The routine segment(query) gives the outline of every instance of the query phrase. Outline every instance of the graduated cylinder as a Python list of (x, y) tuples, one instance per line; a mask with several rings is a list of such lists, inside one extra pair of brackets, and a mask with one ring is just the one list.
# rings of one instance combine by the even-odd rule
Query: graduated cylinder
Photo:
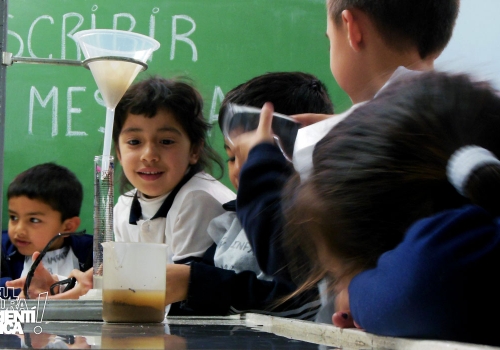
[(101, 243), (114, 241), (113, 224), (114, 186), (114, 157), (109, 155), (95, 156), (94, 163), (94, 209), (93, 260), (93, 289), (102, 289), (103, 259), (103, 248)]

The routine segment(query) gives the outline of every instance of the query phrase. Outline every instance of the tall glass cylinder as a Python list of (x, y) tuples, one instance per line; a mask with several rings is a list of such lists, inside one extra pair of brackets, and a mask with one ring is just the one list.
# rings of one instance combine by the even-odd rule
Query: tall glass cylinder
[(109, 155), (95, 156), (94, 163), (94, 213), (93, 256), (93, 289), (102, 289), (102, 276), (103, 270), (102, 266), (103, 260), (103, 248), (101, 243), (110, 241), (114, 241), (113, 220), (114, 192), (114, 157)]

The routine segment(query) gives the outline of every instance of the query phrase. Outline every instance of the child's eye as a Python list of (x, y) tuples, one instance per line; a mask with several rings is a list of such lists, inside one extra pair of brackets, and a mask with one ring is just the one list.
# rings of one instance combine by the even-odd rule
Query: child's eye
[(130, 140), (126, 142), (127, 144), (132, 145), (138, 145), (139, 143), (139, 141), (134, 139), (135, 140)]
[(235, 160), (235, 156), (231, 157), (230, 156), (227, 160), (228, 164), (230, 162), (234, 162)]
[(166, 139), (164, 139), (159, 142), (164, 145), (169, 145), (174, 143), (174, 141), (172, 140)]
[(40, 219), (36, 218), (30, 218), (30, 222), (35, 223), (39, 223), (42, 221)]
[(9, 217), (10, 222), (11, 221), (17, 221), (18, 220), (17, 216), (11, 215)]

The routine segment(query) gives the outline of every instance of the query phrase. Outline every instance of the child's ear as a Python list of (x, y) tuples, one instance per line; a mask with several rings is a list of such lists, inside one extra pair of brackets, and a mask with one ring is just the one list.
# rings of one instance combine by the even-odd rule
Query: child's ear
[(344, 24), (347, 29), (348, 41), (351, 47), (355, 52), (359, 52), (361, 49), (361, 44), (363, 39), (362, 28), (361, 22), (356, 13), (350, 10), (344, 10), (342, 13), (342, 19)]
[(204, 145), (204, 141), (202, 141), (199, 143), (191, 146), (189, 163), (192, 165), (196, 164), (198, 161)]
[(80, 217), (76, 216), (71, 218), (66, 219), (63, 223), (63, 232), (76, 232), (78, 228), (80, 225), (81, 221)]

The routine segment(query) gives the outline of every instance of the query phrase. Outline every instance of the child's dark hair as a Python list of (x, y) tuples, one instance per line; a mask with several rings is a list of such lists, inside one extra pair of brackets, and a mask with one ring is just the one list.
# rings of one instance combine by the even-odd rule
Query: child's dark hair
[[(214, 162), (220, 170), (220, 178), (223, 174), (223, 161), (216, 151), (208, 144), (206, 136), (211, 126), (205, 120), (203, 114), (203, 99), (199, 92), (185, 79), (167, 79), (154, 76), (134, 84), (128, 89), (116, 107), (113, 131), (113, 140), (116, 148), (118, 145), (118, 139), (124, 124), (129, 113), (143, 115), (147, 118), (153, 118), (161, 108), (171, 113), (187, 134), (193, 146), (202, 145), (198, 162), (191, 167), (194, 172), (199, 172), (205, 170), (211, 172)], [(121, 190), (123, 191), (131, 185), (122, 172), (121, 181)]]
[(16, 176), (9, 186), (7, 193), (7, 199), (23, 196), (25, 196), (32, 200), (38, 200), (48, 205), (53, 209), (61, 213), (61, 221), (74, 217), (79, 217), (83, 198), (83, 190), (82, 185), (74, 173), (65, 167), (49, 162), (32, 167)]
[(318, 78), (313, 75), (301, 72), (271, 72), (253, 78), (229, 91), (222, 102), (220, 109), (218, 122), (221, 129), (223, 124), (223, 117), (229, 103), (231, 103), (261, 108), (265, 102), (273, 102), (275, 112), (288, 115), (307, 113), (334, 114), (334, 108), (326, 87)]
[[(496, 216), (500, 215), (500, 166), (496, 164), (485, 165), (473, 171), (466, 181), (462, 196), (448, 179), (447, 166), (452, 155), (470, 145), (478, 146), (491, 152), (496, 158), (500, 158), (500, 98), (488, 83), (472, 81), (469, 76), (430, 72), (389, 85), (373, 100), (355, 110), (327, 134), (316, 146), (313, 157), (313, 172), (310, 178), (301, 183), (296, 179), (288, 184), (285, 205), (285, 213), (288, 225), (287, 238), (292, 247), (300, 246), (316, 257), (318, 241), (333, 256), (343, 262), (343, 270), (335, 277), (341, 277), (374, 267), (380, 255), (393, 248), (402, 241), (406, 231), (415, 221), (447, 209), (457, 208), (470, 203), (481, 206)], [(311, 285), (325, 274), (325, 266), (318, 265), (309, 276), (308, 284)]]
[(402, 51), (411, 46), (417, 46), (422, 60), (430, 55), (440, 53), (446, 46), (451, 38), (456, 19), (458, 15), (460, 0), (413, 0), (409, 1), (393, 0), (328, 0), (327, 6), (329, 15), (337, 25), (341, 22), (341, 11), (356, 8), (366, 13), (371, 18), (387, 44)]

